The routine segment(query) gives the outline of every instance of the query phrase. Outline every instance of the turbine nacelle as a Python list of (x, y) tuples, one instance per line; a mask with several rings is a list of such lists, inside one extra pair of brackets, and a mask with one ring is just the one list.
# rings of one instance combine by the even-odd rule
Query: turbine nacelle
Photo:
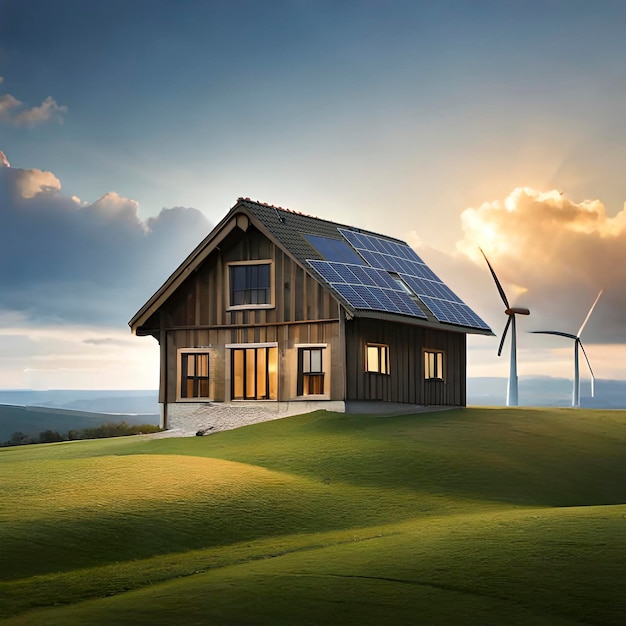
[(517, 314), (522, 315), (530, 315), (530, 313), (529, 309), (525, 308), (517, 307), (513, 307), (515, 308), (508, 308), (505, 310), (505, 314), (509, 315), (513, 315)]

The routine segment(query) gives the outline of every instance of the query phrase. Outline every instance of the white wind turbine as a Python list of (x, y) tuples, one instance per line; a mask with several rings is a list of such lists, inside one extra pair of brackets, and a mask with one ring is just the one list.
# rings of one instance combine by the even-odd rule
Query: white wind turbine
[(594, 397), (594, 387), (595, 377), (589, 360), (581, 340), (581, 335), (591, 315), (603, 292), (601, 289), (588, 312), (577, 334), (568, 333), (559, 331), (531, 331), (537, 334), (545, 334), (561, 336), (574, 340), (574, 379), (572, 395), (572, 407), (580, 407), (580, 388), (579, 365), (579, 347), (581, 348), (589, 369), (591, 376), (591, 396)]
[(530, 311), (526, 308), (511, 307), (504, 291), (492, 267), (483, 250), (480, 249), (492, 275), (500, 295), (506, 307), (505, 313), (508, 317), (502, 336), (498, 351), (498, 356), (501, 355), (507, 332), (510, 326), (512, 328), (511, 334), (510, 370), (509, 375), (506, 406), (518, 406), (518, 385), (516, 347), (516, 321), (515, 317), (517, 314), (524, 315), (529, 315)]

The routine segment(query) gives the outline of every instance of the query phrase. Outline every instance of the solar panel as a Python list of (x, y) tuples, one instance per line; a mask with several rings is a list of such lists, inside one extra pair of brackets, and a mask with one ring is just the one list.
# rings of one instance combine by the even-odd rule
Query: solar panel
[(387, 271), (367, 266), (361, 260), (361, 265), (352, 264), (333, 261), (308, 260), (309, 265), (335, 289), (348, 303), (356, 309), (370, 310), (403, 314), (426, 319), (426, 315), (411, 298), (393, 279)]
[[(407, 244), (339, 227), (339, 231), (346, 240), (371, 267), (384, 271), (391, 280), (388, 272), (395, 272), (431, 311), (437, 320), (467, 327), (489, 330), (488, 325), (454, 294)], [(409, 295), (408, 300), (413, 302)], [(395, 307), (400, 308), (398, 303)]]
[(304, 235), (307, 240), (320, 254), (323, 258), (329, 261), (336, 261), (340, 262), (361, 264), (362, 260), (354, 250), (344, 240), (334, 239), (308, 234)]

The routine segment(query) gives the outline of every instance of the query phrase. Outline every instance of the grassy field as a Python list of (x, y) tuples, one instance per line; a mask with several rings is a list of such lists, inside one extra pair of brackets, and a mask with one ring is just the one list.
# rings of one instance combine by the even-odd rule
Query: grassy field
[(389, 417), (344, 415), (322, 412), (279, 420), (204, 437), (169, 439), (138, 437), (29, 446), (0, 450), (0, 618), (6, 624), (503, 624), (624, 624), (626, 613), (626, 412), (561, 409), (470, 409)]

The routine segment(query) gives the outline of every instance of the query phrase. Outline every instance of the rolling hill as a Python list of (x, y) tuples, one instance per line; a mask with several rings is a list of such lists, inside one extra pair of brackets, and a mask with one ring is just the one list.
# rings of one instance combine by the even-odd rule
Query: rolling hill
[(79, 430), (96, 427), (106, 423), (119, 422), (124, 421), (128, 424), (159, 424), (159, 414), (122, 414), (100, 413), (47, 407), (29, 406), (17, 406), (0, 404), (0, 443), (8, 441), (14, 433), (18, 431), (28, 436), (36, 437), (43, 431), (50, 430), (65, 434), (70, 430)]
[(0, 449), (0, 560), (0, 615), (6, 624), (451, 624), (623, 624), (626, 610), (626, 412), (559, 409), (470, 409), (385, 417), (316, 413), (269, 422), (205, 437), (157, 439), (145, 436)]

